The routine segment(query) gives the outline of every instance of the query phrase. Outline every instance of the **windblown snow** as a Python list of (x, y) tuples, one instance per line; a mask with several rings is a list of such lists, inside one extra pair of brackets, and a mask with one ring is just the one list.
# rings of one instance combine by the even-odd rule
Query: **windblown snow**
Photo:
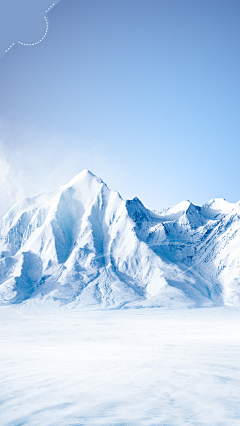
[(85, 169), (67, 184), (61, 187), (55, 192), (25, 199), (17, 203), (2, 219), (0, 225), (0, 304), (18, 304), (75, 307), (97, 309), (128, 307), (178, 307), (229, 305), (240, 305), (240, 203), (229, 203), (222, 199), (214, 199), (200, 207), (184, 201), (173, 207), (159, 211), (152, 211), (144, 207), (139, 199), (124, 201), (116, 191), (110, 190), (102, 180)]

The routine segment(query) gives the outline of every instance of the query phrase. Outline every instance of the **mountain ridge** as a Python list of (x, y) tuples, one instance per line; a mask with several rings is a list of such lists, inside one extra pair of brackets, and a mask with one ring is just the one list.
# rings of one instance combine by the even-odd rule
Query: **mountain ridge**
[(189, 201), (184, 201), (175, 206), (159, 211), (152, 211), (146, 208), (138, 198), (124, 201), (118, 192), (109, 189), (103, 181), (91, 173), (88, 169), (84, 169), (67, 184), (52, 192), (19, 201), (3, 218), (0, 223), (0, 304), (51, 304), (59, 306), (65, 305), (72, 307), (101, 309), (127, 307), (150, 307), (159, 306), (172, 307), (213, 306), (225, 304), (240, 306), (239, 282), (240, 278), (240, 205), (226, 202), (222, 199), (213, 199), (201, 206), (196, 206)]

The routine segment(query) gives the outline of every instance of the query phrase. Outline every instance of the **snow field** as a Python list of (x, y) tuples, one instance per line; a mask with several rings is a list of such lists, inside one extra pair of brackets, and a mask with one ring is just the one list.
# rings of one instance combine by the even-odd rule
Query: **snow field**
[(0, 412), (1, 426), (78, 426), (82, 425), (127, 426), (150, 426), (201, 425), (228, 426), (239, 425), (240, 411), (240, 337), (239, 329), (240, 310), (236, 308), (222, 307), (217, 308), (180, 310), (152, 309), (129, 309), (101, 311), (84, 311), (57, 309), (51, 312), (29, 312), (8, 306), (0, 308)]

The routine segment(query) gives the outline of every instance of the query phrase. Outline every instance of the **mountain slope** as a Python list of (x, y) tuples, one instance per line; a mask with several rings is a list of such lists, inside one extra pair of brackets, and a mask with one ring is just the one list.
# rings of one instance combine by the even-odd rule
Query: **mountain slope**
[(19, 201), (0, 222), (0, 303), (52, 304), (84, 307), (103, 308), (135, 306), (209, 306), (222, 303), (239, 304), (238, 278), (240, 273), (239, 266), (239, 206), (219, 200), (213, 200), (201, 207), (195, 206), (186, 200), (172, 208), (158, 212), (149, 210), (136, 198), (125, 202), (116, 191), (112, 191), (97, 177), (86, 169), (67, 184), (61, 187), (55, 192)]

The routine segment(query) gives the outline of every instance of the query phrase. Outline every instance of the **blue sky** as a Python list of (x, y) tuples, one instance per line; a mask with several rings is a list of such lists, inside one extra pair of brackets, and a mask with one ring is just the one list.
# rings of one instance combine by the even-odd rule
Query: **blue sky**
[[(186, 198), (200, 205), (212, 198), (222, 197), (236, 203), (240, 198), (239, 184), (240, 132), (240, 2), (233, 0), (61, 0), (48, 15), (50, 26), (45, 40), (36, 46), (15, 46), (0, 60), (0, 182), (2, 210), (6, 209), (19, 198), (54, 189), (67, 181), (85, 167), (101, 177), (110, 187), (119, 191), (124, 199), (138, 196), (147, 207), (157, 209), (173, 205)], [(19, 7), (18, 15), (22, 30), (21, 40), (27, 43), (34, 43), (45, 31), (44, 12), (47, 2), (35, 0), (39, 9), (28, 13), (27, 2), (22, 1), (25, 20), (33, 24), (24, 30)], [(10, 30), (7, 26), (8, 39), (1, 46), (11, 43)], [(8, 10), (6, 22), (11, 22), (12, 12)]]

